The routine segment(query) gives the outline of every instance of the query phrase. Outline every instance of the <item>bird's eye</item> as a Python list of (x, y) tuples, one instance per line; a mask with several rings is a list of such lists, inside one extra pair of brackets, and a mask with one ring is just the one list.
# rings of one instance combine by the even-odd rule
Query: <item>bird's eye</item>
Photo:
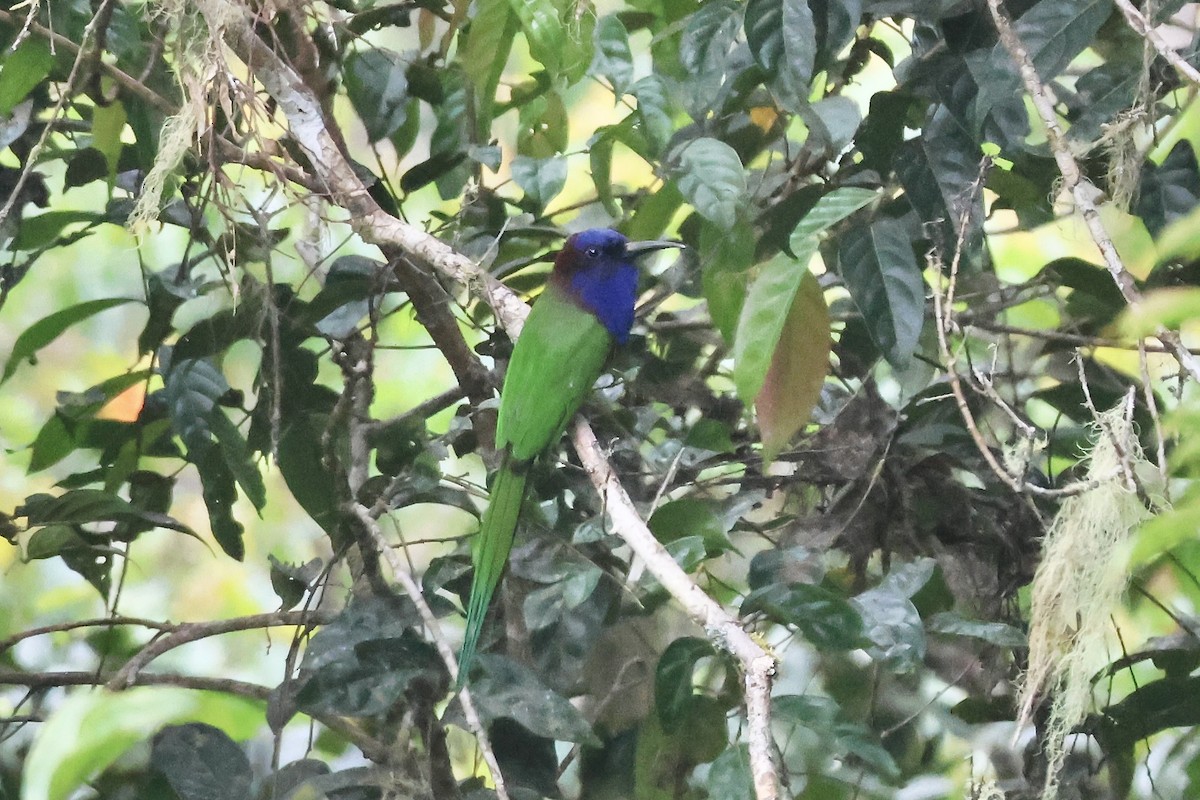
[(592, 258), (595, 258), (599, 256), (600, 252), (599, 248), (592, 247), (586, 249), (586, 255)]

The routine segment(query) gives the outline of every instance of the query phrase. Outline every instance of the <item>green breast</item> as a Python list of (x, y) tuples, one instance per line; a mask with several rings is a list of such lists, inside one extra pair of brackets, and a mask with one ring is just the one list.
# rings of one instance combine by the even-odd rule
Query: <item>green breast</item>
[(497, 426), (497, 448), (509, 448), (517, 460), (532, 460), (556, 441), (587, 395), (601, 371), (612, 344), (611, 336), (593, 315), (574, 304), (551, 284), (536, 302), (516, 343), (503, 386)]

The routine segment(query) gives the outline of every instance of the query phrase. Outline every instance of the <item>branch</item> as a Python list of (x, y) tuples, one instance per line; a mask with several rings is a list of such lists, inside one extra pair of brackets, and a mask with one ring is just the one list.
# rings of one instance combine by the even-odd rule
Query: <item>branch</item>
[[(349, 166), (327, 128), (318, 103), (297, 74), (257, 37), (248, 21), (226, 28), (237, 51), (286, 116), (291, 136), (304, 151), (333, 202), (350, 212), (350, 225), (366, 241), (381, 247), (393, 246), (468, 288), (491, 306), (501, 324), (515, 337), (529, 309), (522, 300), (471, 261), (425, 231), (381, 211)], [(646, 563), (652, 574), (718, 644), (735, 656), (744, 670), (752, 772), (758, 800), (774, 800), (779, 794), (778, 776), (773, 762), (770, 729), (770, 690), (775, 667), (775, 659), (738, 624), (737, 620), (692, 582), (651, 534), (612, 469), (586, 421), (577, 420), (573, 442), (614, 523), (614, 529)], [(401, 563), (395, 563), (397, 577), (405, 587), (413, 580)]]
[(160, 655), (178, 647), (201, 639), (233, 632), (280, 626), (313, 626), (329, 622), (332, 617), (319, 611), (301, 610), (254, 615), (223, 620), (179, 624), (164, 635), (152, 640), (118, 670), (106, 684), (110, 690), (119, 691), (134, 685), (139, 671)]
[(704, 628), (707, 636), (738, 660), (743, 672), (746, 699), (750, 764), (757, 798), (763, 800), (778, 797), (778, 779), (772, 755), (773, 746), (770, 729), (770, 692), (775, 669), (775, 659), (739, 623), (734, 617), (693, 582), (648, 528), (637, 512), (632, 501), (603, 453), (593, 431), (584, 418), (578, 417), (572, 433), (572, 441), (584, 467), (601, 498), (617, 532), (643, 562), (647, 569), (683, 608), (690, 617)]
[(1200, 71), (1179, 56), (1178, 52), (1170, 47), (1150, 24), (1137, 8), (1128, 0), (1114, 0), (1131, 28), (1150, 43), (1153, 48), (1166, 60), (1183, 74), (1188, 80), (1194, 84), (1200, 85)]
[[(195, 690), (221, 692), (265, 702), (269, 701), (272, 689), (261, 685), (228, 678), (213, 678), (165, 673), (140, 673), (134, 677), (131, 686), (169, 686)], [(66, 686), (104, 686), (112, 682), (114, 675), (87, 671), (73, 671), (30, 673), (0, 669), (0, 685), (23, 686), (33, 689), (48, 689)], [(385, 763), (389, 753), (388, 747), (365, 732), (349, 720), (332, 716), (312, 716), (321, 724), (343, 736), (361, 750), (367, 758), (378, 763)]]
[[(1001, 0), (986, 0), (1001, 42), (1017, 66), (1026, 89), (1046, 130), (1048, 143), (1064, 180), (1064, 186), (1070, 192), (1113, 279), (1128, 305), (1135, 308), (1144, 299), (1132, 276), (1124, 265), (1102, 220), (1096, 202), (1102, 194), (1082, 173), (1059, 126), (1054, 106), (1034, 68), (1027, 52), (1001, 7)], [(1178, 333), (1160, 327), (1156, 335), (1171, 351), (1182, 368), (1188, 372), (1194, 380), (1200, 381), (1200, 362), (1183, 346)]]

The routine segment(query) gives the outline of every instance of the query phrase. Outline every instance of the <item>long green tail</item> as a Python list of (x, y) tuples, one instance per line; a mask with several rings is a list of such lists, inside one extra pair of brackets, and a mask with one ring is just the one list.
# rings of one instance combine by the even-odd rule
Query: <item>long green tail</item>
[(484, 514), (480, 529), (474, 540), (473, 551), (474, 574), (467, 611), (464, 641), (459, 657), (458, 686), (465, 684), (471, 668), (484, 621), (490, 602), (504, 570), (513, 544), (515, 531), (524, 496), (526, 483), (526, 469), (514, 469), (510, 457), (506, 456), (496, 476), (491, 491), (489, 504)]

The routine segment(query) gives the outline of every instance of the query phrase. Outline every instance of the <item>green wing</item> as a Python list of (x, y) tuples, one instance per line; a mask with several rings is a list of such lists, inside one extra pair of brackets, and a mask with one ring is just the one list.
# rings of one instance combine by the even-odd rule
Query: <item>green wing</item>
[(463, 684), (469, 674), (488, 607), (505, 568), (512, 545), (525, 490), (527, 471), (531, 462), (558, 439), (598, 377), (611, 346), (611, 337), (595, 317), (567, 300), (553, 284), (538, 299), (516, 343), (503, 386), (497, 424), (497, 448), (503, 452), (501, 466), (493, 482), (489, 504), (473, 545), (474, 574), (468, 606), (464, 642), (459, 661), (459, 685)]
[(612, 344), (610, 335), (592, 314), (574, 304), (552, 284), (539, 298), (529, 316), (512, 354), (502, 392), (497, 425), (497, 449), (507, 448), (516, 461), (531, 461), (556, 442), (599, 376)]

